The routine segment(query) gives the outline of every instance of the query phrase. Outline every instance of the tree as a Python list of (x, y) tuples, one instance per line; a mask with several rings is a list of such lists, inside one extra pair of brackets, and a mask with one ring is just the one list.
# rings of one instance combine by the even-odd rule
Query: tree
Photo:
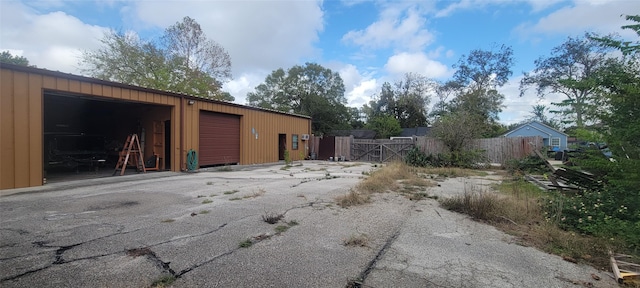
[(534, 105), (531, 112), (528, 121), (537, 121), (555, 129), (558, 130), (560, 129), (560, 123), (557, 121), (553, 119), (549, 119), (546, 114), (549, 110), (549, 108), (544, 105)]
[(3, 51), (0, 55), (0, 63), (6, 63), (24, 66), (29, 66), (29, 62), (28, 59), (22, 56), (13, 55), (8, 51)]
[(391, 137), (400, 135), (402, 129), (398, 120), (390, 115), (379, 115), (368, 121), (366, 128), (376, 131), (376, 138), (381, 139), (385, 139)]
[[(497, 122), (498, 114), (502, 111), (504, 96), (498, 92), (497, 88), (504, 85), (512, 74), (511, 67), (513, 63), (513, 50), (509, 47), (502, 45), (496, 50), (473, 50), (468, 56), (463, 55), (454, 67), (458, 69), (454, 74), (453, 80), (447, 82), (436, 90), (440, 95), (441, 100), (437, 105), (437, 121), (455, 122), (458, 116), (461, 122), (469, 124), (475, 133), (466, 133), (462, 130), (442, 131), (451, 134), (461, 133), (457, 135), (441, 135), (441, 137), (450, 137), (454, 139), (460, 139), (466, 137), (494, 137), (504, 131), (504, 127)], [(438, 125), (453, 126), (460, 124), (450, 123), (442, 123)], [(451, 145), (452, 149), (462, 149), (457, 145)], [(450, 95), (454, 96), (449, 102), (445, 101)], [(469, 119), (474, 120), (469, 123)], [(455, 150), (451, 152), (460, 152)]]
[(362, 107), (371, 119), (384, 115), (391, 116), (399, 121), (401, 127), (409, 128), (423, 126), (427, 125), (427, 107), (430, 101), (430, 94), (433, 89), (435, 82), (421, 75), (412, 73), (407, 73), (402, 80), (395, 82), (393, 86), (387, 82), (383, 83), (380, 93), (376, 100), (370, 101), (369, 106)]
[(457, 64), (452, 67), (457, 68), (453, 77), (454, 81), (472, 90), (491, 90), (504, 85), (512, 74), (511, 67), (513, 64), (513, 50), (510, 46), (501, 45), (497, 51), (491, 50), (483, 50), (477, 49), (472, 51), (468, 56), (462, 55)]
[[(638, 144), (640, 137), (640, 92), (640, 40), (635, 42), (619, 40), (609, 36), (601, 39), (593, 38), (598, 43), (624, 52), (624, 58), (608, 58), (597, 72), (596, 82), (601, 88), (597, 105), (604, 108), (599, 110), (597, 116), (602, 121), (604, 132), (611, 149), (619, 155), (627, 155), (633, 159), (640, 160), (640, 148)], [(625, 29), (631, 29), (640, 37), (640, 16), (626, 16), (627, 20), (635, 21), (637, 24), (621, 26)]]
[(315, 133), (324, 134), (336, 129), (348, 129), (350, 117), (349, 109), (345, 106), (346, 100), (344, 95), (345, 89), (342, 78), (335, 72), (316, 63), (305, 63), (304, 67), (297, 65), (290, 68), (286, 71), (281, 68), (274, 71), (266, 77), (265, 82), (257, 86), (254, 91), (247, 94), (248, 105), (291, 113), (312, 116), (312, 128)]
[(159, 44), (148, 41), (143, 41), (133, 34), (110, 31), (103, 36), (101, 49), (83, 52), (81, 59), (82, 70), (93, 77), (105, 80), (113, 81), (150, 88), (178, 92), (201, 97), (230, 101), (235, 100), (230, 94), (220, 91), (223, 82), (231, 77), (231, 63), (229, 54), (218, 43), (207, 39), (200, 26), (195, 20), (189, 17), (184, 17), (182, 21), (166, 29)]
[(598, 87), (595, 83), (595, 73), (605, 63), (607, 49), (599, 45), (586, 33), (585, 37), (574, 38), (570, 37), (562, 44), (552, 49), (550, 56), (538, 58), (535, 62), (535, 68), (532, 73), (526, 73), (520, 83), (521, 97), (530, 86), (534, 86), (539, 97), (543, 97), (550, 93), (560, 93), (567, 97), (563, 102), (553, 104), (562, 109), (557, 112), (569, 117), (569, 122), (575, 121), (577, 127), (582, 128), (587, 120), (594, 115), (596, 107), (593, 103), (593, 98)]
[(478, 126), (478, 115), (473, 114), (466, 111), (458, 111), (446, 114), (435, 123), (434, 124), (432, 132), (436, 137), (442, 140), (451, 153), (458, 154), (465, 150), (465, 148), (473, 139), (478, 138), (481, 134), (481, 130), (477, 128)]
[(362, 116), (363, 114), (361, 109), (354, 107), (348, 107), (349, 115), (350, 118), (349, 121), (352, 130), (353, 129), (360, 129), (364, 128), (366, 123), (363, 120)]
[[(610, 36), (604, 37), (590, 36), (591, 39), (596, 41), (602, 46), (616, 49), (622, 52), (624, 56), (640, 53), (640, 42), (636, 41), (636, 42), (619, 39)], [(625, 25), (620, 28), (634, 31), (636, 34), (640, 35), (640, 15), (625, 15), (625, 19), (630, 21), (634, 21), (636, 24)]]

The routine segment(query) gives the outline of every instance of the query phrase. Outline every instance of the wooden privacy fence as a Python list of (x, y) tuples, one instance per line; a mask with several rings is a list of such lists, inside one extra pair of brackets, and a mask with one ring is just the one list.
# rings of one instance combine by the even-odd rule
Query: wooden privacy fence
[[(476, 139), (466, 146), (466, 150), (479, 150), (484, 151), (486, 160), (491, 163), (498, 163), (503, 164), (507, 161), (513, 159), (520, 159), (533, 154), (534, 150), (539, 149), (543, 147), (543, 139), (539, 136), (532, 136), (530, 137), (516, 137), (510, 138), (502, 137), (496, 138)], [(440, 139), (428, 137), (419, 137), (416, 141), (416, 146), (423, 152), (427, 154), (436, 154), (448, 152), (448, 149)]]
[[(321, 139), (318, 137), (314, 137), (311, 151), (316, 152), (319, 160), (327, 160), (332, 157), (336, 160), (375, 162), (382, 162), (401, 161), (413, 147), (417, 147), (426, 154), (434, 154), (447, 153), (448, 149), (440, 139), (429, 137), (416, 137), (412, 139), (398, 139), (394, 140), (384, 139), (371, 140), (367, 139), (355, 139), (349, 136), (342, 137), (326, 136)], [(475, 139), (465, 148), (469, 150), (474, 149), (484, 151), (486, 160), (491, 163), (498, 163), (503, 164), (510, 159), (520, 159), (532, 154), (534, 150), (543, 148), (543, 139), (539, 136), (526, 137)]]
[(540, 150), (543, 146), (543, 138), (539, 136), (531, 136), (529, 137), (516, 137), (510, 138), (502, 137), (498, 138), (476, 139), (468, 146), (468, 149), (476, 149), (485, 151), (487, 160), (491, 163), (498, 163), (503, 164), (509, 160), (516, 159), (520, 159), (532, 155), (534, 150)]
[(351, 143), (351, 160), (354, 161), (379, 162), (402, 161), (409, 151), (415, 146), (415, 142), (411, 139), (394, 140), (382, 139), (373, 140), (357, 139), (353, 139)]

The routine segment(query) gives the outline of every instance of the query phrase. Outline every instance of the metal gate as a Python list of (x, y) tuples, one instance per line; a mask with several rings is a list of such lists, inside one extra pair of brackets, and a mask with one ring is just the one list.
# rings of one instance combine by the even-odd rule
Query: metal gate
[(383, 162), (402, 161), (409, 151), (416, 145), (413, 139), (391, 140), (374, 140), (354, 139), (351, 146), (351, 160), (354, 161), (377, 162)]

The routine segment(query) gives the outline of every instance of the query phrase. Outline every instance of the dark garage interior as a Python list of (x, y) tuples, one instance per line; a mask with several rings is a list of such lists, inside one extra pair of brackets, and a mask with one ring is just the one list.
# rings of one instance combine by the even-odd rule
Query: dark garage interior
[[(169, 167), (167, 157), (171, 151), (169, 145), (171, 141), (170, 121), (172, 107), (131, 102), (46, 91), (43, 99), (44, 124), (43, 146), (44, 174), (47, 183), (112, 176), (113, 172), (128, 135), (133, 134), (138, 135), (145, 165), (153, 170), (161, 171)], [(126, 167), (126, 174), (138, 173), (136, 167)]]

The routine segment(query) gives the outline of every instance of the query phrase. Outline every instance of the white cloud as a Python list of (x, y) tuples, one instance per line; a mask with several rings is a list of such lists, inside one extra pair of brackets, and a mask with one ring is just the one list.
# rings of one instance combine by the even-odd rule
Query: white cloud
[(353, 107), (359, 107), (367, 103), (371, 100), (371, 96), (375, 94), (379, 87), (378, 86), (379, 80), (374, 78), (372, 73), (361, 73), (356, 66), (349, 64), (335, 63), (330, 65), (332, 70), (337, 70), (345, 85), (345, 96), (347, 100), (347, 105)]
[(236, 76), (233, 80), (229, 81), (223, 85), (222, 90), (228, 92), (235, 97), (235, 103), (246, 104), (246, 95), (247, 93), (255, 91), (255, 87), (260, 84), (264, 81), (268, 73), (266, 72), (247, 72), (240, 75)]
[(384, 8), (381, 12), (379, 20), (373, 23), (363, 30), (351, 30), (343, 36), (342, 41), (348, 43), (352, 43), (367, 49), (373, 49), (393, 47), (404, 50), (418, 51), (421, 50), (434, 41), (434, 37), (432, 33), (424, 28), (427, 20), (421, 12), (419, 7), (413, 6), (408, 8), (402, 7), (393, 6)]
[(430, 59), (425, 53), (411, 53), (401, 52), (403, 53), (396, 54), (390, 57), (385, 65), (385, 69), (390, 73), (394, 74), (415, 73), (431, 78), (445, 78), (452, 75), (452, 71), (445, 65), (437, 61)]
[[(10, 1), (1, 1), (1, 13), (0, 26), (4, 28), (0, 30), (0, 50), (23, 51), (22, 56), (26, 57), (32, 64), (44, 68), (72, 73), (77, 73), (78, 58), (82, 50), (95, 48), (99, 46), (99, 40), (107, 29), (99, 26), (85, 24), (77, 18), (62, 12), (53, 12), (45, 14), (39, 14), (30, 8), (18, 2)], [(5, 27), (13, 27), (9, 30)]]
[[(506, 124), (511, 124), (520, 122), (529, 118), (532, 110), (532, 106), (537, 105), (544, 105), (550, 108), (554, 108), (551, 103), (558, 103), (566, 98), (560, 94), (549, 94), (542, 98), (538, 97), (536, 94), (535, 89), (531, 88), (525, 91), (524, 95), (520, 96), (519, 84), (523, 76), (511, 78), (503, 87), (501, 87), (497, 90), (505, 96), (503, 112), (499, 114), (500, 122)], [(553, 114), (547, 113), (547, 117), (552, 118), (556, 116)]]
[(318, 39), (318, 33), (323, 30), (323, 12), (320, 1), (154, 1), (135, 1), (123, 17), (131, 16), (138, 19), (144, 25), (152, 25), (156, 27), (165, 28), (176, 23), (188, 15), (199, 23), (208, 37), (222, 45), (231, 56), (233, 73), (237, 76), (241, 73), (258, 69), (271, 71), (280, 68), (286, 68), (299, 63), (302, 58), (315, 56), (320, 53), (312, 46)]
[[(532, 12), (539, 12), (553, 5), (561, 2), (566, 0), (522, 0), (518, 1), (510, 0), (463, 0), (459, 1), (447, 1), (444, 3), (451, 3), (444, 8), (438, 11), (435, 15), (435, 17), (448, 17), (460, 10), (483, 9), (490, 5), (510, 5), (514, 4), (525, 3), (529, 4), (532, 8)], [(606, 0), (587, 0), (590, 1), (608, 1)], [(588, 1), (586, 0), (576, 0), (579, 1)]]
[(515, 32), (525, 37), (529, 37), (533, 34), (573, 34), (591, 31), (606, 34), (613, 32), (624, 33), (620, 30), (620, 26), (625, 25), (625, 19), (620, 15), (631, 13), (630, 11), (640, 11), (640, 1), (576, 0), (573, 5), (569, 5), (559, 9), (540, 19), (535, 23), (524, 23), (515, 28)]

